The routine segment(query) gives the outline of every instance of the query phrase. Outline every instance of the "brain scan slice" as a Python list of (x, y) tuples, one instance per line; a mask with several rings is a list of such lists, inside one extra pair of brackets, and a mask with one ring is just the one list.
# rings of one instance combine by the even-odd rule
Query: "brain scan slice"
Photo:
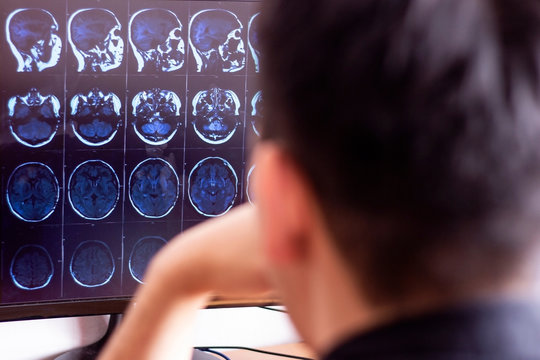
[(255, 66), (255, 70), (257, 73), (260, 72), (260, 63), (261, 53), (260, 49), (259, 28), (259, 12), (250, 19), (248, 27), (248, 44)]
[(119, 181), (115, 172), (111, 166), (103, 161), (99, 160), (87, 160), (77, 166), (70, 176), (68, 184), (68, 198), (72, 208), (78, 215), (85, 219), (92, 220), (101, 220), (108, 216), (114, 209), (119, 198), (120, 190)]
[(143, 161), (137, 165), (131, 174), (129, 180), (129, 198), (132, 205), (139, 214), (148, 218), (160, 218), (165, 216), (170, 213), (175, 205), (179, 195), (180, 180), (173, 167), (165, 160), (158, 158), (150, 158)]
[(256, 93), (252, 99), (251, 103), (252, 109), (251, 113), (252, 119), (251, 121), (253, 130), (257, 136), (260, 136), (260, 131), (261, 129), (264, 110), (263, 95), (261, 90)]
[(53, 262), (48, 252), (44, 247), (37, 245), (24, 245), (16, 252), (11, 262), (10, 271), (10, 275), (13, 282), (17, 287), (23, 290), (35, 290), (45, 288), (50, 282), (54, 273)]
[(115, 265), (113, 256), (109, 247), (104, 242), (93, 240), (82, 242), (76, 249), (73, 254), (70, 263), (70, 272), (73, 279), (76, 283), (84, 287), (97, 287), (105, 285), (111, 280), (115, 270)]
[(143, 283), (143, 276), (150, 261), (157, 252), (166, 244), (166, 240), (160, 237), (154, 236), (147, 236), (139, 239), (132, 249), (129, 259), (129, 269), (133, 278), (140, 283)]
[(49, 11), (43, 9), (31, 8), (18, 9), (10, 13), (6, 21), (6, 39), (9, 45), (11, 51), (17, 61), (17, 72), (29, 72), (36, 71), (40, 72), (48, 68), (53, 67), (58, 64), (60, 58), (62, 47), (62, 42), (58, 34), (59, 27), (57, 21)]
[(185, 58), (185, 45), (182, 35), (182, 25), (177, 16), (169, 10), (163, 9), (144, 9), (135, 13), (131, 18), (129, 24), (129, 41), (138, 65), (137, 72), (171, 72), (182, 68)]
[(243, 26), (235, 14), (229, 11), (221, 9), (207, 9), (199, 12), (193, 16), (190, 22), (189, 31), (190, 34), (189, 41), (192, 52), (197, 64), (197, 71), (205, 73), (233, 73), (242, 70), (245, 66), (245, 53), (244, 42), (242, 38)]
[(205, 216), (212, 217), (223, 215), (231, 209), (237, 196), (238, 178), (232, 166), (224, 159), (217, 157), (208, 157), (197, 163), (190, 173), (188, 180), (189, 187), (188, 192), (190, 201), (197, 212)]
[(124, 54), (124, 41), (118, 34), (121, 29), (121, 25), (114, 13), (106, 9), (98, 8), (79, 9), (71, 15), (68, 21), (68, 40), (78, 64), (77, 72), (106, 72), (119, 67), (122, 63)]
[(256, 167), (256, 165), (253, 165), (248, 172), (246, 184), (246, 193), (249, 203), (253, 204), (255, 199), (254, 199), (252, 187), (252, 176)]

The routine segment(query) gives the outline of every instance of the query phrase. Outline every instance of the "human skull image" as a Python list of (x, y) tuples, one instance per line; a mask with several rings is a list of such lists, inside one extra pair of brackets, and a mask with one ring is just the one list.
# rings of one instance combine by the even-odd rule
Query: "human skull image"
[(10, 13), (6, 21), (6, 38), (10, 48), (17, 61), (17, 72), (23, 72), (42, 71), (48, 68), (54, 67), (59, 61), (62, 48), (62, 42), (58, 34), (59, 27), (55, 19), (51, 13), (42, 9), (18, 9)]
[(260, 132), (262, 124), (264, 108), (263, 97), (262, 91), (258, 91), (253, 97), (251, 102), (252, 110), (251, 115), (252, 119), (251, 121), (253, 130), (257, 136), (260, 136)]
[(208, 9), (196, 13), (192, 18), (189, 26), (190, 32), (189, 41), (192, 52), (197, 64), (197, 71), (204, 73), (233, 73), (242, 70), (245, 66), (245, 50), (242, 35), (243, 26), (235, 14), (229, 11), (221, 9)]
[(114, 13), (106, 9), (98, 8), (91, 8), (87, 9), (80, 9), (71, 15), (68, 21), (68, 40), (78, 63), (77, 72), (106, 72), (119, 67), (122, 63), (124, 55), (124, 41), (118, 34), (121, 29), (121, 25)]
[(143, 283), (144, 275), (150, 261), (159, 250), (167, 243), (165, 239), (157, 236), (147, 236), (138, 240), (131, 252), (128, 265), (132, 276), (138, 283)]
[(202, 140), (210, 144), (221, 144), (226, 142), (233, 136), (236, 131), (237, 127), (241, 124), (239, 111), (240, 109), (240, 102), (238, 97), (233, 90), (226, 90), (216, 87), (209, 88), (211, 89), (199, 91), (194, 97), (192, 101), (194, 119), (193, 126), (196, 133)]
[(250, 19), (248, 27), (248, 44), (255, 66), (255, 70), (257, 73), (260, 72), (260, 63), (261, 53), (260, 49), (259, 28), (259, 12)]
[(163, 9), (144, 9), (135, 13), (131, 18), (129, 24), (129, 41), (138, 65), (138, 72), (152, 72), (156, 73), (165, 72), (171, 72), (179, 69), (183, 66), (185, 58), (185, 45), (182, 35), (182, 24), (174, 13), (169, 10)]
[(93, 240), (85, 241), (78, 245), (72, 256), (70, 263), (70, 272), (73, 279), (77, 284), (84, 287), (91, 288), (102, 286), (108, 283), (114, 275), (115, 269), (114, 259), (111, 251), (108, 245), (101, 241)]
[(17, 250), (11, 262), (10, 271), (10, 275), (13, 282), (17, 287), (23, 290), (35, 290), (45, 288), (50, 282), (53, 276), (54, 272), (53, 262), (47, 250), (43, 247), (39, 245), (24, 245)]
[(246, 184), (246, 195), (249, 202), (249, 203), (253, 204), (254, 202), (254, 198), (252, 182), (252, 176), (256, 167), (256, 165), (253, 165), (248, 172)]

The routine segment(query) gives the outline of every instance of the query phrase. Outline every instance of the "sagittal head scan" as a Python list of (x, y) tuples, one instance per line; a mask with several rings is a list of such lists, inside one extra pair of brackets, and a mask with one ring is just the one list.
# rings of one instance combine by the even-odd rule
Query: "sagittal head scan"
[(105, 93), (98, 88), (93, 88), (87, 94), (79, 93), (72, 98), (70, 103), (71, 107), (70, 118), (72, 129), (76, 137), (84, 144), (90, 146), (100, 146), (109, 142), (113, 139), (117, 132), (121, 122), (121, 116), (120, 112), (122, 104), (118, 96), (111, 92)]
[(54, 67), (59, 61), (62, 48), (62, 43), (61, 39), (58, 35), (59, 28), (57, 22), (51, 13), (43, 9), (17, 9), (8, 16), (6, 23), (6, 39), (10, 47), (12, 53), (17, 61), (17, 72), (23, 72), (42, 71), (48, 68)]
[(147, 236), (139, 239), (133, 248), (129, 260), (129, 269), (132, 276), (138, 283), (143, 283), (143, 276), (150, 261), (157, 252), (166, 244), (166, 240), (160, 237), (154, 236)]
[(197, 64), (197, 71), (205, 73), (233, 73), (243, 69), (246, 61), (244, 43), (242, 36), (243, 26), (235, 14), (229, 11), (221, 9), (207, 9), (199, 12), (193, 16), (190, 22), (190, 34), (189, 41), (192, 52)]
[(159, 145), (164, 144), (171, 140), (176, 133), (180, 125), (180, 115), (181, 103), (180, 99), (174, 92), (157, 88), (142, 91), (135, 95), (132, 101), (132, 116), (133, 114), (132, 124), (135, 132), (140, 139), (144, 142), (151, 145)]
[(45, 287), (49, 284), (54, 273), (53, 262), (50, 255), (44, 247), (37, 245), (25, 245), (18, 249), (11, 262), (10, 271), (10, 275), (13, 282), (18, 288), (25, 290), (37, 290)]
[(73, 253), (70, 264), (70, 272), (73, 279), (76, 283), (84, 287), (98, 287), (107, 284), (113, 276), (115, 269), (114, 259), (110, 249), (106, 244), (100, 241), (91, 240), (82, 242)]
[(238, 178), (232, 166), (224, 159), (217, 157), (208, 157), (197, 163), (190, 173), (188, 180), (189, 187), (188, 191), (190, 201), (196, 211), (205, 216), (212, 217), (219, 216), (224, 214), (231, 209), (237, 196)]
[(185, 45), (182, 35), (182, 24), (174, 13), (169, 10), (163, 9), (144, 9), (135, 13), (132, 17), (129, 24), (129, 40), (138, 65), (138, 72), (171, 72), (179, 69), (183, 66), (185, 58)]
[(177, 201), (179, 194), (180, 181), (173, 167), (165, 160), (158, 158), (150, 158), (143, 161), (137, 165), (131, 174), (129, 180), (129, 198), (136, 211), (141, 215), (148, 218), (160, 218), (165, 216), (170, 213)]
[(252, 187), (252, 176), (256, 167), (256, 165), (253, 165), (250, 169), (247, 176), (246, 187), (246, 195), (249, 202), (253, 204), (254, 203), (254, 199)]
[(255, 66), (256, 72), (260, 72), (260, 61), (261, 55), (259, 33), (259, 13), (256, 13), (250, 20), (248, 28), (248, 43), (249, 47)]
[(42, 221), (49, 217), (54, 211), (58, 202), (60, 193), (58, 181), (51, 169), (42, 163), (30, 162), (19, 166), (13, 171), (8, 180), (7, 189), (7, 202), (12, 213), (18, 218), (24, 221), (31, 222), (37, 222)]
[(68, 40), (78, 63), (77, 72), (105, 72), (117, 68), (122, 64), (124, 53), (124, 40), (118, 35), (121, 29), (121, 25), (114, 13), (106, 9), (98, 8), (92, 8), (88, 9), (81, 9), (75, 12), (68, 20)]
[(257, 136), (260, 136), (260, 131), (263, 121), (264, 106), (262, 90), (257, 92), (254, 96), (251, 101), (252, 110), (251, 113), (252, 119), (251, 121), (253, 130)]
[(68, 184), (68, 196), (70, 204), (75, 212), (84, 219), (93, 220), (105, 219), (114, 209), (118, 201), (120, 190), (118, 177), (111, 166), (103, 161), (99, 160), (88, 160), (78, 165), (70, 176)]
[(210, 144), (222, 144), (229, 140), (234, 134), (237, 128), (241, 124), (240, 117), (240, 102), (238, 97), (234, 91), (221, 89), (222, 88), (213, 87), (207, 90), (199, 91), (195, 96), (192, 101), (194, 119), (193, 126), (196, 133), (202, 140)]
[(18, 142), (26, 146), (34, 148), (48, 144), (53, 138), (57, 132), (61, 120), (60, 111), (61, 106), (60, 102), (56, 96), (49, 94), (42, 95), (36, 88), (32, 88), (29, 92), (24, 95), (17, 95), (10, 98), (7, 103), (9, 128), (11, 133)]

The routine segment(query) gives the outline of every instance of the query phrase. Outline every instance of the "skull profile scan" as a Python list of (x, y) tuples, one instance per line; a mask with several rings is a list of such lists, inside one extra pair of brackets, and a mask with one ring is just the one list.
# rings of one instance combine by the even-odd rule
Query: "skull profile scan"
[(135, 13), (131, 18), (129, 22), (129, 41), (138, 65), (137, 72), (171, 72), (179, 69), (183, 66), (185, 58), (185, 45), (182, 35), (182, 25), (178, 18), (172, 11), (164, 9), (144, 9)]
[(181, 100), (174, 92), (157, 88), (143, 91), (136, 94), (132, 101), (132, 125), (137, 136), (144, 142), (151, 145), (161, 145), (169, 142), (176, 133), (180, 125), (180, 119)]
[(79, 9), (71, 15), (68, 21), (68, 40), (78, 64), (77, 72), (106, 72), (119, 67), (122, 63), (124, 55), (124, 41), (118, 34), (121, 29), (121, 25), (114, 13), (106, 9), (99, 8)]
[(6, 39), (13, 54), (17, 61), (17, 72), (29, 72), (36, 71), (40, 72), (48, 68), (53, 67), (58, 64), (60, 58), (62, 47), (62, 42), (58, 34), (59, 27), (57, 22), (51, 13), (43, 9), (32, 8), (28, 9), (18, 9), (9, 14), (6, 21)]
[(144, 274), (150, 261), (159, 250), (166, 244), (166, 240), (160, 237), (154, 236), (147, 236), (139, 239), (132, 249), (129, 259), (129, 268), (131, 276), (139, 283), (143, 283)]
[(252, 119), (251, 120), (252, 127), (256, 135), (260, 137), (260, 130), (262, 125), (264, 108), (263, 97), (262, 90), (256, 93), (252, 99), (251, 104), (252, 108), (251, 115)]
[(104, 242), (93, 240), (85, 241), (78, 245), (72, 256), (70, 263), (70, 273), (73, 279), (78, 285), (89, 288), (102, 286), (108, 283), (111, 279), (115, 271), (115, 265), (113, 256), (109, 247)]
[(230, 90), (226, 90), (216, 87), (209, 88), (211, 89), (199, 91), (194, 97), (192, 101), (194, 119), (192, 123), (196, 134), (204, 141), (210, 144), (222, 144), (229, 140), (234, 134), (241, 123), (240, 118), (240, 100), (234, 91)]
[(189, 26), (189, 41), (192, 52), (197, 64), (197, 71), (204, 73), (233, 73), (242, 70), (245, 66), (245, 50), (242, 35), (243, 26), (235, 14), (227, 10), (219, 9), (208, 9), (196, 13), (191, 19)]
[(250, 19), (248, 27), (248, 44), (255, 66), (255, 70), (257, 73), (260, 72), (260, 65), (261, 53), (260, 49), (259, 28), (259, 12)]
[(13, 282), (17, 287), (23, 290), (37, 290), (46, 287), (50, 282), (53, 276), (54, 272), (53, 262), (50, 255), (46, 249), (39, 245), (24, 245), (18, 249), (11, 262), (10, 269), (10, 275)]

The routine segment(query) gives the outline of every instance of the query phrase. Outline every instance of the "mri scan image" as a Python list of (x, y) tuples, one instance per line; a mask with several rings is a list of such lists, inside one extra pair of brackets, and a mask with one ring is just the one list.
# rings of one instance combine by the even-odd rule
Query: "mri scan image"
[(204, 141), (210, 144), (221, 144), (227, 142), (234, 134), (241, 123), (240, 118), (240, 102), (238, 97), (234, 91), (230, 90), (226, 90), (216, 87), (209, 88), (211, 89), (199, 91), (194, 97), (192, 101), (194, 119), (192, 123), (196, 134)]
[(10, 275), (13, 282), (18, 288), (25, 290), (35, 290), (44, 288), (49, 284), (54, 273), (53, 262), (48, 252), (44, 247), (37, 245), (23, 245), (15, 254), (11, 262), (10, 271)]
[(246, 189), (246, 193), (248, 201), (252, 204), (254, 203), (254, 197), (252, 187), (252, 176), (254, 171), (256, 167), (256, 165), (254, 165), (248, 170)]
[(250, 19), (248, 27), (248, 44), (255, 66), (255, 70), (257, 73), (260, 72), (260, 62), (261, 54), (260, 50), (259, 27), (259, 12)]
[(119, 180), (115, 172), (111, 166), (105, 162), (100, 160), (87, 160), (77, 166), (70, 176), (68, 184), (68, 198), (71, 206), (76, 213), (83, 218), (89, 220), (100, 220), (106, 218), (114, 209), (119, 198), (120, 191)]
[(92, 240), (82, 242), (74, 252), (70, 262), (70, 273), (74, 281), (78, 284), (84, 287), (98, 287), (107, 284), (111, 279), (115, 270), (115, 265), (113, 256), (109, 247), (104, 242)]
[(13, 172), (8, 179), (7, 190), (7, 203), (12, 213), (18, 218), (27, 222), (38, 222), (47, 219), (54, 211), (58, 202), (60, 193), (58, 181), (53, 172), (49, 167), (41, 163), (35, 162), (29, 162), (18, 166)]
[(169, 142), (176, 133), (181, 124), (180, 119), (181, 100), (174, 92), (157, 88), (142, 91), (135, 95), (132, 101), (132, 124), (135, 132), (140, 139), (144, 142), (151, 145), (161, 145)]
[(143, 283), (143, 276), (150, 261), (157, 252), (166, 244), (166, 240), (157, 236), (147, 236), (139, 239), (133, 248), (129, 260), (129, 269), (132, 277), (139, 283)]
[(40, 72), (48, 68), (54, 67), (59, 61), (62, 49), (62, 43), (61, 39), (58, 35), (59, 28), (56, 20), (51, 13), (44, 9), (30, 8), (24, 8), (16, 10), (9, 14), (6, 21), (6, 39), (13, 55), (17, 61), (17, 72), (29, 72), (36, 71)]
[(118, 35), (121, 29), (121, 25), (114, 13), (106, 9), (98, 8), (79, 9), (71, 15), (68, 21), (68, 40), (78, 64), (77, 72), (106, 72), (119, 67), (122, 63), (124, 54), (124, 40)]
[(192, 18), (189, 25), (189, 41), (192, 52), (197, 64), (197, 71), (204, 73), (233, 73), (242, 70), (245, 66), (246, 59), (245, 54), (244, 42), (242, 38), (243, 26), (235, 14), (229, 11), (221, 9), (207, 9), (196, 13)]
[(158, 158), (150, 158), (143, 161), (137, 165), (131, 174), (129, 180), (129, 198), (132, 205), (139, 214), (148, 218), (160, 218), (165, 216), (171, 212), (178, 198), (180, 191), (180, 181), (173, 167), (165, 160)]
[(252, 109), (251, 113), (252, 119), (251, 121), (253, 130), (257, 136), (260, 136), (260, 131), (262, 126), (262, 122), (264, 109), (263, 96), (262, 91), (258, 91), (254, 96), (251, 101), (251, 105)]
[(60, 111), (61, 106), (60, 102), (56, 96), (49, 94), (42, 94), (35, 88), (31, 88), (29, 92), (24, 95), (17, 95), (9, 98), (7, 104), (9, 129), (14, 138), (23, 145), (34, 148), (43, 146), (49, 143), (54, 137), (57, 132), (61, 120)]
[(178, 18), (172, 11), (164, 9), (144, 9), (135, 13), (131, 18), (129, 24), (129, 41), (138, 65), (137, 72), (171, 72), (182, 68), (185, 58), (185, 45), (182, 35), (182, 25)]
[(232, 166), (225, 160), (219, 157), (208, 157), (196, 164), (189, 174), (188, 183), (189, 186), (188, 191), (190, 201), (197, 212), (205, 216), (212, 217), (223, 215), (231, 209), (237, 196), (238, 178)]

